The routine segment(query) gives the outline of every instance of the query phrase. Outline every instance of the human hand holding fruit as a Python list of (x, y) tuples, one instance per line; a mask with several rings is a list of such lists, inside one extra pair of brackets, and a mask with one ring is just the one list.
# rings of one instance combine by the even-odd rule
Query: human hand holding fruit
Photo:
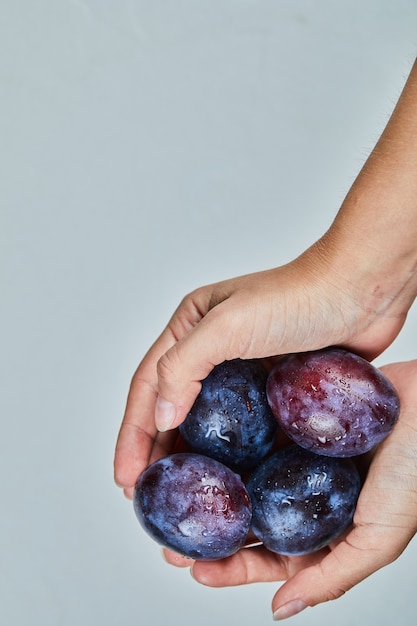
[[(151, 462), (172, 452), (177, 436), (177, 428), (184, 420), (201, 388), (201, 382), (218, 363), (235, 358), (264, 358), (340, 345), (371, 360), (382, 353), (400, 332), (417, 292), (417, 250), (415, 244), (417, 232), (417, 69), (415, 65), (393, 114), (380, 140), (351, 189), (328, 232), (297, 259), (281, 267), (199, 288), (184, 299), (160, 337), (149, 350), (133, 377), (115, 453), (115, 480), (131, 499), (136, 479)], [(279, 557), (262, 549), (242, 550), (222, 562), (193, 564), (194, 577), (206, 584), (217, 586), (262, 580), (288, 579), (275, 596), (274, 610), (294, 601), (281, 615), (335, 597), (398, 555), (416, 531), (415, 441), (417, 400), (413, 392), (417, 377), (416, 362), (388, 367), (385, 371), (397, 387), (402, 401), (401, 417), (393, 433), (378, 448), (358, 503), (354, 527), (347, 537), (322, 551), (309, 556)]]

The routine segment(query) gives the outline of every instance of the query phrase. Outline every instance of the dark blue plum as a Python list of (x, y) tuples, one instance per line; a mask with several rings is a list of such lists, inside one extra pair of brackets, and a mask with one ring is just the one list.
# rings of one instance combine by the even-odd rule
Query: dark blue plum
[(314, 454), (294, 444), (273, 454), (258, 467), (249, 479), (247, 487), (253, 506), (252, 530), (268, 550), (285, 555), (299, 555), (312, 553), (327, 545), (339, 536), (351, 524), (361, 486), (359, 474), (352, 459), (335, 458)]
[(192, 559), (209, 561), (226, 557), (234, 553), (244, 544), (250, 526), (251, 514), (251, 504), (246, 488), (240, 477), (229, 468), (214, 459), (193, 453), (177, 453), (160, 459), (149, 466), (139, 477), (135, 487), (133, 503), (136, 515), (143, 527), (152, 538), (161, 545)]
[(267, 389), (268, 401), (277, 420), (285, 433), (297, 444), (317, 453), (337, 457), (348, 457), (363, 454), (377, 445), (390, 433), (398, 418), (400, 405), (398, 396), (393, 386), (383, 373), (362, 357), (343, 349), (329, 348), (322, 350), (284, 356), (274, 367), (268, 376)]
[(180, 427), (181, 435), (193, 450), (216, 459), (241, 473), (252, 469), (270, 452), (274, 443), (277, 430), (277, 423), (269, 406), (266, 394), (267, 371), (259, 361), (234, 359), (216, 366), (202, 383), (202, 389), (187, 417)]

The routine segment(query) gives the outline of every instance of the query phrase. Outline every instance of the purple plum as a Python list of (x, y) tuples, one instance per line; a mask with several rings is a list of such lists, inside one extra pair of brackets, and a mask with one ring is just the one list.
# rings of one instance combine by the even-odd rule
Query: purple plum
[(239, 475), (226, 466), (214, 459), (193, 453), (176, 453), (160, 459), (147, 467), (137, 480), (134, 493), (134, 509), (139, 521), (147, 533), (159, 544), (190, 558), (197, 560), (216, 560), (233, 554), (244, 544), (249, 530), (251, 518), (251, 504), (246, 488)]
[(396, 390), (382, 372), (362, 357), (341, 348), (328, 348), (322, 350), (288, 355), (282, 358), (270, 372), (267, 383), (267, 396), (272, 410), (279, 424), (292, 441), (309, 450), (328, 456), (347, 457), (363, 454), (377, 445), (390, 433), (398, 418), (400, 406)]
[(267, 549), (273, 552), (285, 555), (300, 555), (314, 552), (327, 545), (341, 534), (351, 524), (361, 486), (359, 473), (352, 459), (326, 457), (308, 451), (294, 444), (271, 455), (254, 471), (247, 484), (247, 488), (252, 502), (253, 515), (251, 528)]
[(255, 467), (271, 450), (274, 443), (278, 426), (267, 400), (266, 391), (267, 372), (260, 361), (235, 359), (216, 366), (203, 382), (201, 391), (185, 420), (180, 426), (180, 433), (193, 451), (215, 458), (238, 472), (243, 473)]

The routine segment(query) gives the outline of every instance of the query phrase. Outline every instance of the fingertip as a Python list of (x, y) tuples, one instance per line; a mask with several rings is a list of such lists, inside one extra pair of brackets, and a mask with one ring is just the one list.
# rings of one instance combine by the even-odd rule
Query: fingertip
[(299, 599), (295, 599), (290, 601), (289, 601), (275, 610), (273, 616), (274, 621), (280, 621), (294, 616), (307, 608), (308, 606), (303, 600)]
[[(190, 573), (193, 579), (200, 584), (204, 586), (213, 587), (222, 586), (218, 584), (218, 577), (217, 572), (216, 563), (195, 561), (191, 564)], [(213, 564), (214, 566), (214, 576), (213, 573)]]
[(320, 551), (313, 555), (311, 564), (302, 568), (296, 573), (288, 578), (275, 594), (272, 603), (274, 619), (281, 620), (296, 614), (302, 610), (302, 602), (307, 607), (313, 607), (322, 603), (337, 599), (376, 569), (367, 560), (364, 564), (358, 558), (358, 554), (347, 542), (343, 541), (333, 549), (324, 554)]
[(124, 496), (129, 500), (133, 500), (134, 492), (134, 487), (127, 487), (129, 488), (124, 488), (123, 491)]
[(175, 406), (172, 402), (166, 400), (158, 395), (155, 406), (155, 426), (159, 432), (165, 432), (173, 428), (176, 417), (177, 412)]
[(187, 383), (187, 393), (175, 391), (181, 398), (181, 403), (175, 403), (167, 400), (162, 396), (158, 396), (155, 406), (154, 419), (156, 429), (160, 433), (165, 433), (173, 430), (179, 426), (184, 421), (192, 407), (201, 389), (201, 382), (195, 383)]
[(118, 475), (115, 470), (114, 474), (114, 478), (113, 479), (116, 486), (117, 487), (123, 489), (123, 484), (119, 481), (118, 480)]
[(136, 480), (139, 473), (133, 470), (124, 463), (121, 462), (118, 466), (115, 467), (113, 480), (117, 488), (122, 489), (125, 495), (131, 499), (133, 496), (134, 485), (136, 484)]
[(162, 548), (161, 553), (163, 558), (167, 563), (176, 567), (182, 568), (189, 567), (195, 562), (190, 558), (182, 555), (166, 548)]
[(117, 488), (122, 490), (123, 494), (126, 498), (131, 500), (133, 499), (134, 487), (130, 486), (125, 486), (127, 485), (117, 481), (116, 477), (115, 476), (114, 481), (115, 485)]

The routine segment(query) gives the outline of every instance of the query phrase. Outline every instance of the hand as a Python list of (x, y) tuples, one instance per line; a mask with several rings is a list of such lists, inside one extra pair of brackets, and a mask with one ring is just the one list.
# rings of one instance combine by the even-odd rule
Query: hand
[[(330, 233), (293, 262), (279, 268), (226, 281), (198, 289), (184, 299), (165, 330), (147, 354), (133, 377), (115, 454), (115, 479), (125, 490), (125, 494), (130, 498), (137, 477), (151, 461), (172, 451), (176, 435), (174, 428), (184, 420), (201, 387), (200, 381), (206, 377), (214, 365), (231, 358), (259, 358), (296, 351), (317, 349), (330, 345), (343, 345), (368, 358), (374, 358), (390, 344), (403, 325), (411, 299), (387, 294), (384, 300), (373, 297), (373, 286), (363, 287), (358, 279), (352, 280), (342, 269), (344, 263), (338, 260), (338, 246), (333, 244)], [(158, 432), (157, 426), (161, 431), (169, 428), (171, 432)]]
[[(221, 587), (257, 582), (286, 581), (274, 596), (272, 604), (275, 619), (285, 619), (306, 607), (337, 598), (378, 569), (392, 562), (400, 555), (417, 531), (417, 385), (417, 360), (409, 362), (394, 364), (381, 368), (397, 389), (401, 403), (400, 417), (393, 431), (378, 448), (372, 459), (366, 479), (360, 495), (352, 527), (344, 536), (326, 548), (308, 556), (286, 557), (274, 554), (263, 548), (245, 548), (227, 559), (211, 562), (191, 562), (193, 577), (199, 582), (208, 586)], [(165, 549), (165, 559), (172, 564), (179, 566), (190, 566), (190, 561)]]

